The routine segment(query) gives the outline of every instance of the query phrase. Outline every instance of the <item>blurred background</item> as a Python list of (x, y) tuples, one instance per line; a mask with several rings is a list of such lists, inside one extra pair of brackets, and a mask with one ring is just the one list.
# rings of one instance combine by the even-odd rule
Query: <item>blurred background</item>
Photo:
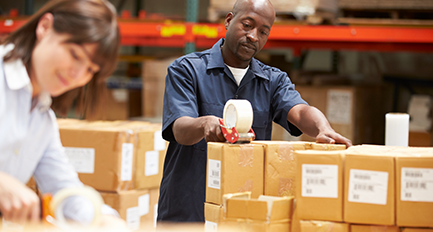
[[(304, 99), (324, 112), (336, 131), (351, 139), (356, 144), (371, 143), (384, 145), (385, 116), (386, 112), (404, 112), (410, 114), (410, 146), (430, 146), (432, 142), (431, 116), (433, 89), (433, 0), (296, 0), (289, 1), (271, 0), (277, 12), (277, 18), (266, 45), (256, 58), (267, 64), (287, 72)], [(222, 23), (226, 14), (231, 10), (235, 0), (110, 0), (118, 10), (122, 42), (118, 66), (112, 76), (107, 79), (97, 113), (92, 119), (107, 120), (142, 119), (160, 122), (162, 117), (162, 106), (167, 66), (175, 59), (185, 54), (210, 48), (217, 40), (226, 34)], [(24, 22), (28, 16), (37, 11), (48, 0), (0, 0), (0, 36), (4, 37)], [(306, 137), (294, 138), (275, 124), (273, 135), (274, 140), (311, 140)], [(71, 110), (66, 117), (73, 118), (87, 118)]]

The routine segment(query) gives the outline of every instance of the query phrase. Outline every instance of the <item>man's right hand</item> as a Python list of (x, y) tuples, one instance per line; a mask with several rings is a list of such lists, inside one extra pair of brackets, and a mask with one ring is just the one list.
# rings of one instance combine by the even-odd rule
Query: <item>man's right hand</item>
[(208, 142), (221, 142), (226, 141), (222, 133), (218, 119), (218, 117), (212, 116), (203, 116), (195, 118), (185, 116), (177, 119), (173, 124), (172, 130), (175, 138), (178, 143), (184, 145), (191, 145), (195, 144), (199, 142), (204, 138)]
[(37, 222), (40, 218), (40, 200), (36, 193), (25, 185), (23, 184), (15, 178), (5, 173), (0, 172), (0, 211), (5, 220), (15, 222), (22, 223), (26, 221)]

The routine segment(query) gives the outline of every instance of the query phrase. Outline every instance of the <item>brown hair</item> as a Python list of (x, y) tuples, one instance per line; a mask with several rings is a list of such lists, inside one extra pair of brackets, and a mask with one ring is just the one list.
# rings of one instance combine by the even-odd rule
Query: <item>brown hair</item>
[(32, 52), (35, 46), (36, 40), (36, 28), (41, 17), (46, 13), (50, 13), (54, 16), (53, 27), (56, 32), (62, 34), (69, 34), (71, 37), (67, 42), (79, 44), (92, 43), (97, 43), (98, 47), (92, 59), (94, 63), (99, 65), (100, 71), (95, 74), (90, 82), (84, 87), (70, 91), (58, 97), (53, 99), (53, 109), (60, 114), (66, 114), (76, 96), (80, 96), (77, 103), (78, 109), (82, 114), (85, 109), (93, 109), (93, 107), (88, 107), (96, 104), (100, 87), (104, 80), (113, 72), (116, 67), (120, 38), (119, 31), (116, 19), (116, 11), (112, 4), (105, 0), (51, 0), (29, 19), (27, 23), (9, 35), (3, 42), (4, 44), (13, 43), (16, 47), (4, 57), (4, 61), (19, 59), (29, 68)]

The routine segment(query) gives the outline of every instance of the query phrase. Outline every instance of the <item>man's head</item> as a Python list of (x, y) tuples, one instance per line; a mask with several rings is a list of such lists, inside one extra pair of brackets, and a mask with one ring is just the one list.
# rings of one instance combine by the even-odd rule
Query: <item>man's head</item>
[(224, 62), (229, 65), (235, 67), (243, 68), (247, 67), (252, 58), (261, 50), (267, 41), (269, 34), (275, 18), (275, 12), (273, 7), (269, 0), (237, 0), (233, 8), (232, 12), (228, 13), (225, 20), (225, 27), (227, 30), (224, 44), (222, 49)]

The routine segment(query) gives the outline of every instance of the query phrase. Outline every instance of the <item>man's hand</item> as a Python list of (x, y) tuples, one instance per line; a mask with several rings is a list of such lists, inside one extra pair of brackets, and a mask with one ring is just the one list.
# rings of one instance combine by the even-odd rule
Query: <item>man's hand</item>
[(204, 138), (208, 142), (222, 142), (226, 140), (223, 135), (219, 124), (218, 117), (212, 116), (205, 116), (194, 118), (185, 116), (177, 119), (173, 124), (172, 128), (174, 136), (176, 140), (179, 144), (186, 145), (193, 145), (199, 142)]
[(334, 131), (329, 131), (327, 132), (323, 132), (319, 133), (316, 137), (316, 142), (321, 143), (325, 143), (336, 144), (334, 143), (341, 144), (345, 144), (347, 148), (348, 147), (352, 146), (352, 142), (348, 139), (339, 134)]
[(40, 202), (39, 198), (36, 193), (13, 177), (5, 173), (0, 172), (0, 211), (5, 220), (20, 223), (30, 220), (32, 222), (37, 222), (40, 218)]
[(98, 226), (98, 229), (101, 231), (111, 231), (115, 232), (122, 231), (127, 232), (131, 231), (128, 227), (126, 223), (123, 219), (110, 215), (102, 215), (100, 218)]

